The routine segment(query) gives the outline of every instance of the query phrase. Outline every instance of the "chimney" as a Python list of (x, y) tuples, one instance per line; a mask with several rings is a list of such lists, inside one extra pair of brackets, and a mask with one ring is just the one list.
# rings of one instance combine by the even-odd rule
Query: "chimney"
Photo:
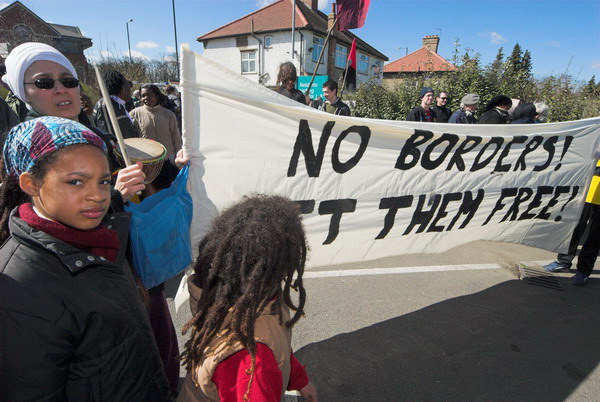
[(439, 43), (439, 39), (438, 35), (429, 35), (424, 37), (422, 43), (423, 43), (423, 47), (425, 47), (432, 51), (432, 52), (437, 53)]
[(317, 11), (318, 9), (318, 0), (300, 0), (304, 3), (314, 11)]
[(332, 10), (330, 14), (328, 16), (328, 30), (330, 30), (333, 25), (336, 18), (336, 3), (334, 2), (330, 5), (332, 5)]

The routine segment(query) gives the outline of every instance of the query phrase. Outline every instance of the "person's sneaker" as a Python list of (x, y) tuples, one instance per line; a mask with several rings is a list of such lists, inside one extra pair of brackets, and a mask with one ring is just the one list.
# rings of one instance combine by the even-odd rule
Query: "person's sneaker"
[(572, 284), (575, 286), (584, 286), (586, 285), (588, 280), (588, 276), (585, 274), (579, 271), (577, 271), (575, 275), (572, 278)]
[(543, 269), (548, 272), (558, 272), (569, 271), (570, 267), (568, 267), (562, 263), (558, 261), (553, 261), (553, 262), (549, 264), (544, 266)]

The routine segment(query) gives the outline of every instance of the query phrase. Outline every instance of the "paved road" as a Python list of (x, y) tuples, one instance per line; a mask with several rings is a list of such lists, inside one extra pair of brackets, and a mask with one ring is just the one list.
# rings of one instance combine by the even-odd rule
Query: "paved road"
[[(538, 270), (541, 263), (550, 261), (555, 254), (541, 250), (507, 243), (475, 242), (437, 255), (409, 255), (352, 265), (315, 268), (307, 272), (305, 283), (308, 296), (306, 315), (294, 329), (293, 348), (318, 388), (321, 401), (464, 400), (597, 400), (600, 393), (600, 350), (597, 346), (600, 329), (600, 279), (592, 277), (590, 284), (584, 288), (575, 288), (570, 283), (571, 274), (554, 274), (557, 283), (544, 287), (520, 279), (518, 262), (533, 262), (526, 265)], [(178, 330), (190, 316), (186, 304), (173, 317)], [(167, 290), (171, 297), (175, 294), (172, 282)]]

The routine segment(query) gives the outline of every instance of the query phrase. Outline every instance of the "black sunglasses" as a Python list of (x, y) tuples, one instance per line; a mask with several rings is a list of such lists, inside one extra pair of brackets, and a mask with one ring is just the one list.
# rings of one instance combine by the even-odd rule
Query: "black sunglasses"
[(447, 98), (449, 97), (440, 97), (440, 99), (445, 100), (449, 99)]
[(30, 85), (34, 85), (40, 89), (52, 89), (55, 85), (55, 81), (59, 81), (65, 88), (74, 88), (79, 86), (79, 79), (71, 77), (67, 77), (65, 78), (60, 78), (56, 80), (51, 78), (43, 78), (37, 79), (32, 82), (26, 82), (23, 84)]

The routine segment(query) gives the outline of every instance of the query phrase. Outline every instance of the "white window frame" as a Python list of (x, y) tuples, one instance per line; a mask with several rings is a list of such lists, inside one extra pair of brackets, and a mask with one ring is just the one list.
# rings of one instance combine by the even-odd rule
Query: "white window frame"
[[(255, 50), (251, 50), (247, 51), (243, 51), (239, 53), (241, 53), (241, 73), (244, 74), (256, 74), (257, 72), (256, 68), (257, 66), (257, 51)], [(250, 70), (251, 61), (252, 62), (254, 62), (254, 66), (253, 70)], [(247, 71), (244, 70), (244, 64), (246, 63), (248, 67)], [(245, 60), (245, 56), (249, 56), (246, 58)], [(250, 56), (252, 56), (253, 55), (252, 59)]]
[[(322, 49), (323, 49), (324, 43), (324, 38), (314, 35), (313, 38), (312, 53), (311, 58), (312, 62), (316, 63), (317, 62)], [(323, 63), (323, 61), (320, 62)]]
[(359, 53), (358, 52), (357, 63), (357, 72), (366, 75), (368, 75), (369, 71), (369, 56), (365, 54)]
[(348, 47), (337, 44), (336, 43), (335, 50), (335, 67), (343, 69), (345, 70), (348, 57)]
[[(270, 35), (266, 35), (268, 36), (264, 36), (264, 47), (268, 49), (271, 48), (272, 48), (272, 41), (273, 37)], [(267, 41), (269, 41), (269, 43), (267, 46)]]

